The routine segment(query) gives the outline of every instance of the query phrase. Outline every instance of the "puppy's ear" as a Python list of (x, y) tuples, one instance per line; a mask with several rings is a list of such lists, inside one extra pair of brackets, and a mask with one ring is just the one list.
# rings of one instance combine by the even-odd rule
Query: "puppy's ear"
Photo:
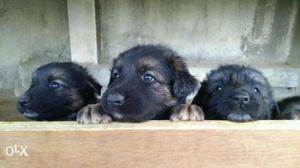
[(90, 87), (91, 86), (95, 92), (96, 93), (100, 96), (101, 94), (102, 85), (101, 85), (97, 82), (92, 77), (88, 75), (87, 77), (87, 81)]
[(175, 79), (173, 87), (174, 93), (178, 98), (185, 98), (196, 90), (198, 85), (198, 81), (190, 74), (184, 61), (179, 57), (177, 56), (172, 58), (173, 64), (175, 68)]
[(271, 110), (271, 119), (278, 119), (280, 115), (280, 110), (278, 105), (276, 101), (273, 101), (272, 107)]
[(205, 80), (201, 82), (201, 87), (199, 89), (197, 94), (194, 98), (192, 102), (192, 104), (195, 104), (201, 106), (202, 108), (205, 107), (206, 103), (207, 104), (206, 100), (208, 100), (208, 97), (206, 97), (210, 94), (207, 93), (207, 80)]

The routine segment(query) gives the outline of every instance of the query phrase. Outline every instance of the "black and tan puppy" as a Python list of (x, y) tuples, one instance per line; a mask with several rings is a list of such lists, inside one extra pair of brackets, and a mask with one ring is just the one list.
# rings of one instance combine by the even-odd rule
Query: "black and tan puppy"
[(97, 94), (99, 97), (101, 90), (102, 86), (95, 81), (88, 73), (84, 68), (74, 63), (67, 62), (63, 63), (51, 63), (40, 67), (34, 72), (32, 76), (32, 80), (30, 88), (22, 95), (19, 98), (17, 106), (19, 111), (26, 117), (30, 119), (37, 120), (75, 120), (77, 113), (80, 109), (88, 104), (95, 103), (97, 102)]
[(217, 69), (212, 71), (207, 75), (207, 79), (203, 81), (200, 89), (193, 101), (193, 104), (199, 105), (204, 111), (205, 115), (205, 119), (214, 120), (228, 120), (238, 122), (243, 122), (255, 120), (260, 120), (271, 119), (272, 113), (274, 114), (278, 113), (278, 108), (273, 96), (271, 87), (267, 79), (263, 76), (261, 72), (249, 67), (236, 65), (225, 65), (227, 66), (222, 66)]
[(112, 120), (130, 122), (140, 122), (155, 119), (165, 119), (180, 120), (199, 120), (203, 119), (202, 111), (196, 106), (189, 106), (184, 104), (187, 96), (195, 91), (198, 84), (196, 79), (189, 73), (185, 63), (179, 55), (168, 48), (156, 45), (144, 45), (142, 46), (137, 46), (122, 53), (114, 60), (111, 72), (111, 76), (107, 91), (103, 95), (101, 99), (101, 104), (87, 106), (80, 111), (77, 118), (79, 123), (97, 123), (108, 122)]
[(274, 119), (287, 119), (300, 120), (300, 96), (293, 96), (295, 97), (290, 97), (282, 100), (278, 102), (279, 110), (280, 108), (280, 114)]

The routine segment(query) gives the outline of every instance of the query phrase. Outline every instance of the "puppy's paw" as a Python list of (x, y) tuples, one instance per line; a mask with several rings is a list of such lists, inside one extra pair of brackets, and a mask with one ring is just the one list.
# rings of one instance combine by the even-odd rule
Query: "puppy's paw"
[(204, 114), (202, 110), (199, 106), (195, 105), (186, 104), (182, 104), (176, 109), (175, 109), (171, 115), (170, 120), (173, 121), (189, 121), (187, 120), (194, 121), (200, 121), (204, 120)]
[(94, 104), (88, 105), (84, 107), (78, 112), (77, 117), (77, 122), (80, 124), (93, 124), (104, 123), (108, 123), (112, 121), (111, 117), (109, 115), (101, 113), (100, 108), (100, 104), (98, 103), (99, 104)]

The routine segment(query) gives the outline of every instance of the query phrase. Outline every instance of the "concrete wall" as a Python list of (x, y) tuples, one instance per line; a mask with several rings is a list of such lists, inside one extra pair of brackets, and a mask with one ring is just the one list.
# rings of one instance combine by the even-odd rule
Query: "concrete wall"
[(300, 64), (300, 2), (298, 2), (298, 10), (296, 20), (296, 25), (294, 29), (295, 32), (294, 33), (293, 37), (292, 46), (288, 60), (288, 64), (295, 65), (295, 66), (299, 66)]
[(99, 31), (100, 53), (99, 60), (100, 64), (105, 65), (109, 64), (119, 53), (138, 44), (158, 43), (171, 47), (180, 53), (187, 61), (192, 74), (196, 76), (199, 80), (203, 80), (207, 72), (221, 64), (232, 63), (249, 64), (257, 68), (264, 73), (269, 80), (274, 90), (276, 98), (280, 99), (289, 96), (300, 94), (300, 0), (109, 0), (98, 0), (98, 18), (97, 23), (100, 23)]
[[(31, 72), (24, 72), (23, 65), (31, 67), (25, 71), (31, 71), (37, 66), (47, 62), (59, 60), (70, 60), (68, 40), (68, 32), (67, 7), (66, 1), (60, 0), (1, 0), (0, 3), (0, 87), (1, 93), (5, 93), (5, 97), (13, 96), (12, 90), (14, 86), (19, 84), (18, 82), (20, 78), (25, 78), (26, 75), (30, 75)], [(18, 75), (18, 70), (19, 69), (21, 74)]]
[(69, 29), (70, 39), (71, 53), (72, 61), (77, 62), (94, 63), (98, 63), (97, 36), (96, 23), (95, 4), (95, 0), (68, 0), (68, 7)]
[[(100, 0), (100, 4), (101, 42), (102, 46), (100, 62), (108, 62), (120, 52), (133, 46), (138, 44), (149, 43), (159, 43), (167, 45), (177, 50), (179, 53), (188, 58), (189, 64), (198, 63), (225, 63), (232, 62), (252, 64), (286, 64), (292, 48), (292, 43), (296, 23), (300, 22), (296, 17), (298, 12), (299, 4), (299, 0), (108, 0)], [(293, 58), (297, 60), (300, 53), (298, 50), (294, 54)]]
[[(69, 34), (78, 35), (72, 43), (80, 45), (73, 47), (79, 47), (90, 42), (94, 47), (97, 40), (98, 54), (98, 60), (103, 70), (99, 78), (104, 84), (108, 81), (109, 72), (107, 68), (111, 64), (111, 60), (121, 52), (138, 44), (159, 43), (172, 47), (186, 58), (193, 74), (201, 80), (205, 77), (205, 73), (219, 64), (226, 63), (240, 63), (257, 65), (267, 76), (274, 87), (277, 96), (286, 96), (294, 94), (300, 94), (300, 13), (300, 0), (294, 0), (95, 0), (96, 12), (92, 11), (89, 4), (94, 4), (93, 0), (81, 6), (84, 1), (62, 0), (0, 0), (0, 97), (12, 97), (19, 94), (29, 85), (31, 73), (36, 67), (51, 61), (60, 61), (71, 60)], [(84, 14), (84, 17), (96, 15), (97, 39), (93, 38), (93, 41), (83, 40), (77, 31), (69, 33), (69, 22), (71, 30), (80, 30), (77, 26), (84, 28), (85, 24), (81, 24), (79, 13)], [(73, 60), (84, 60), (88, 55), (83, 54), (82, 59), (77, 55)], [(69, 17), (74, 20), (68, 21), (68, 13), (75, 14)], [(89, 22), (93, 27), (93, 18)], [(89, 34), (88, 29), (82, 29)]]

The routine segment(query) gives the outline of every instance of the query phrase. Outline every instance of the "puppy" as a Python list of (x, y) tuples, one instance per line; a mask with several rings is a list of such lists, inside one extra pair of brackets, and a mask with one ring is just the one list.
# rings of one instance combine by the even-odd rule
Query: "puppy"
[(19, 98), (17, 105), (18, 110), (26, 117), (33, 120), (75, 120), (77, 113), (80, 109), (88, 104), (95, 103), (97, 102), (97, 95), (100, 95), (102, 86), (95, 81), (88, 73), (85, 69), (77, 64), (69, 62), (63, 63), (52, 63), (39, 67), (33, 74), (30, 88), (23, 94)]
[(295, 97), (290, 97), (282, 100), (278, 102), (279, 107), (280, 111), (280, 114), (274, 119), (288, 119), (299, 120), (300, 118), (300, 96), (293, 96)]
[(260, 120), (271, 119), (272, 114), (274, 115), (279, 112), (277, 104), (274, 99), (271, 87), (267, 79), (263, 75), (262, 73), (250, 67), (235, 65), (225, 65), (213, 70), (207, 75), (207, 79), (203, 81), (200, 89), (192, 103), (200, 106), (204, 111), (205, 115), (205, 119), (214, 120), (228, 120), (238, 122), (245, 122), (255, 120)]
[(129, 122), (140, 122), (153, 119), (157, 120), (164, 119), (170, 119), (175, 121), (180, 120), (203, 120), (203, 114), (199, 107), (186, 105), (185, 102), (188, 95), (195, 91), (198, 84), (197, 80), (190, 74), (184, 61), (177, 53), (165, 47), (157, 45), (142, 45), (130, 49), (120, 54), (113, 62), (108, 88), (101, 98), (102, 104), (90, 105), (82, 109), (78, 114), (77, 119), (79, 123), (101, 123), (110, 122), (111, 120)]

